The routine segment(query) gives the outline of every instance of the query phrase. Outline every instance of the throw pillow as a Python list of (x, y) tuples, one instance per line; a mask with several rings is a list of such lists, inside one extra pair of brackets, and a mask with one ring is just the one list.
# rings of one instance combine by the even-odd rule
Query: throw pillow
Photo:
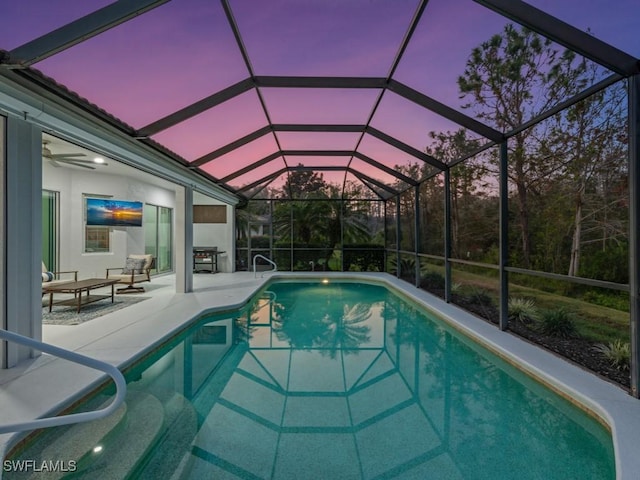
[(145, 259), (127, 258), (122, 273), (125, 274), (139, 273), (143, 273), (143, 268), (145, 263)]
[(140, 274), (144, 273), (144, 268), (146, 264), (146, 260), (145, 258), (141, 258), (139, 259), (135, 259), (140, 263), (136, 264), (136, 265), (135, 269), (136, 273)]
[(45, 282), (49, 282), (53, 280), (54, 278), (54, 273), (50, 272), (42, 272), (42, 281)]

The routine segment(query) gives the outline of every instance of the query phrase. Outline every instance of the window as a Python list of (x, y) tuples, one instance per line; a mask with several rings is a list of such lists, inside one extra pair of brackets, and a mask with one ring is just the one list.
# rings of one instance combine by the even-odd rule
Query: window
[(59, 223), (59, 192), (43, 189), (42, 194), (42, 260), (50, 271), (55, 271), (59, 270), (58, 265)]
[(86, 226), (86, 215), (87, 207), (86, 202), (87, 198), (112, 198), (112, 196), (89, 194), (83, 194), (83, 198), (84, 224), (85, 233), (84, 240), (84, 253), (97, 253), (110, 252), (110, 227), (106, 226)]
[(109, 227), (85, 226), (85, 246), (84, 251), (88, 253), (91, 252), (110, 252), (110, 231)]
[(172, 209), (167, 207), (163, 207), (145, 203), (144, 208), (145, 254), (152, 254), (156, 259), (154, 273), (172, 271), (172, 259), (173, 255), (172, 242)]

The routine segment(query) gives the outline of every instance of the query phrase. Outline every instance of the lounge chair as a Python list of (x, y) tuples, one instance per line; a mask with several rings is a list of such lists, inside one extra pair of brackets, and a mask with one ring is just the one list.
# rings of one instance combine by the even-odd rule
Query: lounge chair
[[(46, 265), (43, 260), (42, 265), (42, 287), (44, 288), (48, 286), (65, 283), (73, 282), (77, 282), (78, 274), (78, 270), (72, 271), (59, 271), (53, 272), (49, 271)], [(61, 275), (66, 275), (68, 274), (73, 274), (73, 278), (60, 278)]]
[(127, 256), (124, 267), (106, 268), (106, 279), (119, 279), (119, 284), (126, 284), (126, 287), (117, 289), (117, 294), (145, 292), (144, 287), (135, 285), (144, 282), (150, 282), (150, 270), (154, 268), (155, 260), (152, 255), (142, 254), (131, 254)]

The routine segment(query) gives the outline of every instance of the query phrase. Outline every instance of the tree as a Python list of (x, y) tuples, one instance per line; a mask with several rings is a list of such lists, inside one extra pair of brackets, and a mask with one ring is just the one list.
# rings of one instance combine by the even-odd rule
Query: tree
[(246, 243), (247, 239), (251, 234), (250, 229), (251, 224), (256, 222), (259, 217), (268, 215), (269, 211), (268, 203), (264, 201), (254, 200), (248, 202), (244, 205), (236, 209), (236, 239)]
[(327, 226), (333, 211), (329, 201), (295, 200), (284, 203), (279, 201), (274, 210), (274, 230), (280, 241), (287, 241), (293, 239), (298, 243), (306, 245), (311, 243), (318, 244), (323, 243), (330, 247), (327, 232)]
[[(523, 27), (517, 28), (508, 23), (502, 33), (493, 36), (472, 51), (463, 74), (457, 79), (462, 98), (469, 100), (462, 108), (473, 109), (478, 118), (504, 132), (508, 132), (567, 97), (574, 89), (573, 79), (582, 74), (583, 65), (575, 63), (575, 54), (567, 50), (560, 52), (553, 46), (552, 42)], [(545, 137), (534, 127), (517, 134), (510, 143), (508, 175), (515, 188), (518, 207), (517, 215), (521, 239), (522, 261), (525, 267), (530, 267), (532, 250), (530, 237), (529, 202), (530, 190), (534, 184), (543, 180), (560, 167), (557, 164), (541, 157), (538, 153), (539, 139)]]
[[(470, 211), (476, 200), (484, 195), (479, 189), (480, 183), (486, 172), (483, 163), (470, 159), (465, 162), (460, 163), (450, 170), (451, 216), (451, 230), (453, 255), (459, 258), (464, 251), (468, 251), (470, 247), (468, 240), (463, 244), (464, 235), (462, 229), (469, 231), (468, 227), (473, 223), (477, 225), (480, 221), (477, 215), (472, 218), (465, 218), (463, 210)], [(480, 144), (478, 140), (467, 137), (466, 130), (460, 129), (455, 132), (430, 132), (429, 136), (432, 140), (432, 144), (425, 149), (427, 153), (447, 164), (465, 156), (479, 148)]]
[[(276, 228), (281, 240), (291, 239), (291, 235), (298, 242), (305, 244), (314, 243), (321, 243), (331, 247), (341, 244), (342, 232), (344, 227), (345, 242), (359, 243), (367, 240), (370, 236), (367, 220), (362, 211), (350, 202), (344, 202), (339, 193), (339, 187), (325, 182), (322, 175), (311, 171), (293, 171), (283, 188), (283, 192), (291, 190), (293, 198), (299, 198), (285, 208), (277, 207), (274, 212)], [(351, 185), (349, 191), (354, 194), (359, 191)], [(290, 225), (291, 214), (294, 224)]]
[[(325, 228), (326, 220), (330, 216), (331, 208), (327, 202), (317, 201), (304, 201), (305, 199), (327, 199), (330, 188), (329, 184), (324, 181), (322, 174), (309, 170), (296, 170), (289, 173), (287, 180), (280, 191), (280, 198), (302, 199), (303, 201), (291, 201), (284, 204), (278, 203), (274, 210), (274, 229), (280, 240), (288, 240), (292, 238), (303, 244), (316, 243), (322, 243), (326, 241), (324, 233), (319, 232)], [(302, 167), (302, 163), (297, 166)]]
[[(406, 189), (404, 182), (397, 180), (395, 184), (395, 188), (401, 191), (407, 189), (396, 198), (399, 203), (400, 220), (399, 218), (400, 228), (399, 237), (400, 249), (410, 251), (414, 249), (415, 231), (415, 211), (416, 199), (414, 187)], [(416, 179), (421, 178), (423, 172), (425, 167), (424, 163), (413, 163), (405, 165), (395, 165), (394, 169), (408, 177)]]
[[(599, 241), (608, 237), (609, 229), (605, 228), (600, 239), (588, 233), (600, 230), (598, 219), (606, 217), (609, 202), (604, 197), (611, 188), (603, 189), (607, 184), (606, 179), (613, 172), (617, 172), (619, 176), (623, 176), (626, 163), (625, 154), (625, 93), (623, 85), (619, 83), (576, 104), (554, 117), (555, 124), (550, 133), (551, 141), (557, 156), (563, 159), (565, 166), (562, 181), (572, 197), (567, 200), (573, 207), (573, 219), (569, 265), (567, 275), (576, 276), (580, 274), (582, 247), (586, 233), (588, 242)], [(577, 81), (583, 87), (595, 83), (599, 71), (593, 66), (584, 66), (585, 75)], [(612, 200), (616, 203), (621, 199), (618, 195)]]
[[(329, 191), (329, 184), (324, 179), (322, 174), (311, 170), (295, 170), (289, 173), (287, 180), (282, 188), (281, 194), (282, 198), (308, 198), (315, 197), (326, 198)], [(298, 164), (298, 167), (303, 167), (303, 164)]]
[(444, 255), (444, 188), (443, 175), (437, 175), (426, 180), (421, 184), (420, 189), (419, 203), (420, 223), (423, 231), (420, 239), (419, 252), (440, 255)]

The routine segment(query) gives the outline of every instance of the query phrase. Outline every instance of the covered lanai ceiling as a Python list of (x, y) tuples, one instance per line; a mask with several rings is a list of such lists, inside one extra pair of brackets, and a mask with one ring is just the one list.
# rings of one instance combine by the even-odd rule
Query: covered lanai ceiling
[[(364, 185), (370, 194), (386, 199), (427, 176), (447, 168), (452, 163), (425, 153), (431, 141), (429, 132), (453, 132), (463, 128), (468, 139), (478, 140), (481, 149), (487, 149), (574, 99), (639, 72), (639, 63), (625, 43), (625, 36), (599, 41), (597, 19), (585, 17), (583, 2), (568, 2), (562, 9), (550, 1), (538, 0), (529, 4), (516, 0), (320, 0), (259, 2), (248, 0), (133, 0), (80, 2), (69, 0), (55, 2), (10, 0), (0, 21), (0, 72), (37, 83), (96, 113), (132, 137), (156, 147), (211, 180), (249, 199), (268, 187), (281, 188), (292, 171), (320, 171), (325, 180), (343, 188), (350, 183)], [(571, 95), (536, 118), (526, 118), (510, 131), (499, 131), (478, 119), (459, 96), (457, 82), (473, 49), (511, 23), (521, 24), (553, 40), (558, 50), (570, 48), (597, 68), (596, 86)], [(632, 31), (639, 12), (630, 0), (616, 10), (619, 32)], [(399, 168), (416, 162), (427, 167), (412, 176)], [(595, 37), (583, 31), (588, 27), (594, 28)]]

